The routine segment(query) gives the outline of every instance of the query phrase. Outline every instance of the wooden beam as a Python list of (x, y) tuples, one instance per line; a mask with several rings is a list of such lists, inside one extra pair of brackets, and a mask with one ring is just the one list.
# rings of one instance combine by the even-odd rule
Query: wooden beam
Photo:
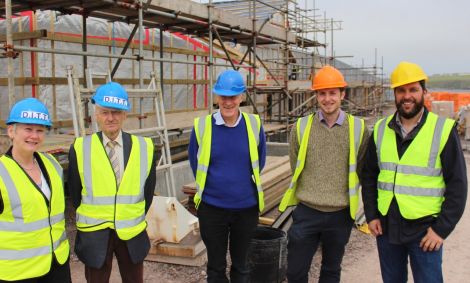
[[(45, 39), (58, 41), (61, 42), (73, 43), (82, 44), (82, 36), (76, 36), (68, 35), (57, 33), (48, 32)], [(124, 48), (125, 42), (109, 40), (110, 39), (94, 38), (88, 38), (86, 42), (90, 45), (107, 46), (115, 46), (120, 48)], [(170, 47), (164, 47), (163, 50), (164, 52), (169, 53), (183, 54), (201, 56), (207, 56), (210, 54), (207, 52), (190, 50), (186, 49)], [(156, 51), (160, 50), (158, 45), (144, 45), (144, 50)], [(129, 49), (135, 48), (139, 47), (137, 43), (130, 43)], [(213, 56), (217, 58), (226, 58), (224, 54), (214, 54)]]
[[(13, 40), (22, 40), (35, 39), (47, 37), (47, 30), (43, 29), (39, 30), (38, 30), (30, 32), (17, 32), (13, 33)], [(6, 41), (6, 35), (4, 34), (0, 34), (0, 42), (2, 42)]]
[[(15, 80), (15, 86), (30, 85), (68, 85), (67, 77), (16, 77)], [(207, 80), (179, 79), (164, 79), (163, 83), (169, 85), (194, 85), (192, 84), (200, 85), (204, 85), (210, 82)], [(131, 85), (139, 83), (139, 79), (135, 78), (115, 78), (114, 81), (118, 82), (124, 85)], [(8, 82), (7, 78), (0, 78), (0, 86), (8, 86)], [(95, 78), (94, 83), (98, 84), (103, 84), (106, 82), (104, 78)], [(150, 84), (150, 79), (144, 79), (144, 84)], [(83, 79), (80, 79), (80, 83), (83, 84), (85, 83)]]
[(271, 226), (274, 223), (275, 219), (267, 217), (259, 217), (259, 219), (258, 223), (265, 225)]

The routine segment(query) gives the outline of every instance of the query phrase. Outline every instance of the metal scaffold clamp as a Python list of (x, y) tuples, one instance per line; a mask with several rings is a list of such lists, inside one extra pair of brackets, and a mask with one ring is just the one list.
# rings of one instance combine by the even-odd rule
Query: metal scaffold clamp
[(2, 57), (10, 57), (14, 59), (15, 59), (19, 56), (19, 52), (14, 50), (14, 46), (9, 44), (5, 44), (4, 43), (3, 48), (5, 51), (6, 52), (2, 52)]

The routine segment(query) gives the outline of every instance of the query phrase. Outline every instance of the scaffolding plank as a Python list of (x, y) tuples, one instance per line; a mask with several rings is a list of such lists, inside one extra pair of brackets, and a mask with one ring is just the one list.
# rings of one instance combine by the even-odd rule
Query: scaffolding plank
[[(63, 11), (63, 12), (81, 14), (85, 8), (90, 16), (111, 20), (135, 23), (137, 22), (138, 11), (135, 5), (121, 1), (116, 1), (114, 4), (104, 0), (86, 1), (29, 1), (25, 6), (24, 1), (12, 0), (12, 11), (15, 13), (28, 10), (49, 9)], [(188, 0), (152, 0), (148, 7), (147, 12), (144, 12), (144, 22), (147, 27), (159, 27), (163, 24), (170, 30), (177, 28), (179, 23), (181, 26), (185, 20), (185, 25), (189, 22), (180, 17), (184, 17), (200, 21), (199, 23), (193, 23), (185, 30), (191, 33), (191, 26), (194, 24), (194, 29), (208, 26), (208, 9), (206, 4), (201, 4)], [(251, 37), (239, 35), (238, 29), (248, 32), (252, 32), (252, 22), (249, 18), (234, 14), (217, 8), (213, 8), (211, 17), (214, 23), (231, 29), (224, 39), (238, 38), (245, 43), (251, 42)], [(292, 44), (296, 43), (297, 39), (294, 33), (290, 32), (285, 33), (285, 28), (266, 23), (258, 34), (263, 37), (257, 40), (257, 44), (268, 43), (272, 43), (271, 38), (280, 41), (287, 41)], [(156, 16), (151, 10), (169, 13), (168, 15), (164, 15)], [(259, 31), (264, 22), (258, 21), (255, 26), (256, 31)], [(0, 14), (5, 14), (5, 4), (0, 9)], [(207, 35), (209, 29), (200, 31)], [(175, 18), (174, 15), (180, 16)]]
[[(17, 32), (13, 33), (13, 40), (22, 40), (33, 39), (42, 38), (47, 36), (47, 30), (43, 29), (39, 30), (30, 32)], [(6, 35), (4, 34), (0, 34), (0, 42), (6, 41)]]
[[(207, 5), (196, 3), (189, 0), (153, 0), (150, 5), (150, 7), (158, 6), (159, 7), (163, 7), (169, 10), (181, 13), (182, 15), (195, 17), (207, 20), (207, 14), (208, 12)], [(250, 31), (252, 30), (252, 21), (248, 18), (233, 14), (218, 8), (214, 8), (211, 16), (214, 23), (229, 27), (238, 27), (243, 30)], [(286, 39), (291, 43), (296, 43), (296, 38), (292, 32), (288, 32), (286, 37), (286, 33), (284, 29), (273, 25), (267, 22), (262, 29), (259, 35), (273, 38), (282, 41), (286, 41)], [(256, 24), (256, 30), (258, 31), (263, 23), (259, 20)], [(234, 31), (231, 35), (235, 35), (238, 33)]]

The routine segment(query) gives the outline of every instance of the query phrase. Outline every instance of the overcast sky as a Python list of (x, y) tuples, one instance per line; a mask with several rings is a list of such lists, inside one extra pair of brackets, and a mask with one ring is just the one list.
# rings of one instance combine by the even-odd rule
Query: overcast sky
[[(428, 75), (439, 73), (470, 73), (470, 0), (450, 0), (446, 1), (432, 0), (315, 0), (315, 8), (320, 9), (317, 13), (322, 14), (325, 10), (327, 18), (343, 21), (342, 26), (343, 30), (334, 32), (334, 41), (335, 55), (351, 55), (355, 57), (342, 59), (344, 62), (360, 66), (363, 59), (366, 66), (374, 65), (374, 51), (377, 47), (379, 66), (383, 55), (385, 73), (389, 74), (399, 62), (404, 60), (420, 64)], [(299, 0), (300, 7), (305, 8), (305, 1), (307, 1), (308, 8), (313, 8), (313, 0), (303, 0)], [(326, 40), (330, 43), (330, 34)]]

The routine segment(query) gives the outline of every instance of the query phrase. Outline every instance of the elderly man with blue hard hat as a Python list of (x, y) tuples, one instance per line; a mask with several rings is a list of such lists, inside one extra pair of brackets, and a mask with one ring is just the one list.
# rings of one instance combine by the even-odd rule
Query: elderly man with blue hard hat
[(35, 98), (27, 98), (18, 102), (12, 107), (7, 121), (8, 129), (8, 135), (12, 142), (12, 146), (0, 159), (0, 282), (11, 282), (62, 283), (71, 282), (69, 262), (69, 243), (66, 237), (64, 212), (65, 204), (62, 174), (62, 168), (51, 154), (38, 152), (45, 139), (48, 128), (52, 126), (48, 110), (45, 105)]
[(85, 276), (88, 283), (109, 282), (112, 265), (113, 254), (116, 255), (122, 279), (124, 283), (143, 282), (143, 261), (151, 247), (146, 230), (145, 216), (152, 202), (156, 179), (156, 157), (151, 139), (132, 135), (121, 130), (130, 108), (127, 91), (117, 82), (110, 82), (99, 87), (92, 99), (95, 109), (95, 117), (101, 131), (88, 136), (77, 138), (70, 149), (69, 155), (68, 186), (76, 212), (77, 233), (75, 251), (80, 260), (85, 264)]
[(207, 282), (229, 282), (226, 273), (226, 262), (227, 246), (230, 252), (232, 265), (230, 269), (230, 282), (249, 282), (249, 270), (247, 266), (247, 256), (249, 244), (258, 222), (258, 212), (264, 210), (264, 198), (260, 178), (260, 172), (265, 165), (266, 150), (265, 137), (259, 116), (240, 111), (239, 107), (246, 89), (242, 76), (238, 71), (228, 70), (220, 74), (213, 89), (219, 109), (216, 113), (195, 119), (194, 126), (190, 139), (189, 152), (190, 164), (196, 179), (197, 192), (194, 199), (200, 224), (201, 237), (207, 249), (208, 258), (207, 269)]

